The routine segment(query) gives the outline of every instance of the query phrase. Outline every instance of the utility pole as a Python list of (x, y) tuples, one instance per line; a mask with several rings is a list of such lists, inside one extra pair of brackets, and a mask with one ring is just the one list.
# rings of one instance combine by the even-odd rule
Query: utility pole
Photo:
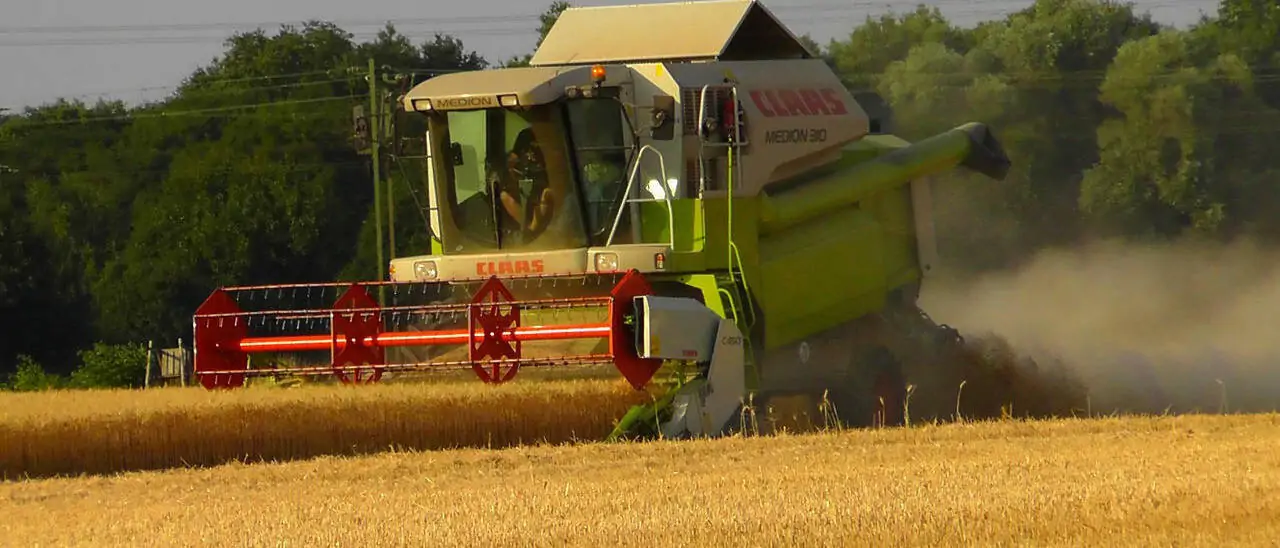
[[(382, 127), (380, 138), (386, 138), (391, 144), (391, 150), (390, 155), (394, 157), (399, 154), (399, 150), (397, 113), (399, 109), (398, 95), (389, 91), (383, 94), (383, 98), (387, 101), (385, 110), (381, 111), (386, 117)], [(386, 183), (387, 187), (389, 260), (393, 260), (397, 257), (396, 234), (396, 209), (394, 177), (387, 179)], [(405, 91), (403, 87), (407, 81), (408, 75), (391, 67), (383, 66), (384, 72), (381, 76), (382, 82), (395, 91), (401, 92)]]
[[(392, 178), (387, 178), (386, 187), (388, 226), (388, 242), (389, 260), (396, 259), (395, 208), (394, 183)], [(395, 109), (393, 104), (388, 100), (385, 124), (379, 127), (383, 129), (383, 133), (379, 134), (379, 139), (387, 135), (391, 140), (391, 154), (396, 155), (395, 135), (391, 128), (395, 126)], [(394, 79), (389, 78), (383, 74), (386, 83), (394, 83)]]
[[(405, 75), (384, 66), (381, 74), (374, 58), (368, 60), (367, 76), (370, 97), (369, 104), (370, 112), (366, 114), (363, 106), (354, 106), (353, 112), (355, 148), (359, 154), (371, 157), (375, 212), (376, 253), (378, 264), (378, 278), (386, 281), (386, 271), (389, 260), (384, 257), (382, 198), (384, 180), (381, 171), (382, 148), (385, 139), (395, 139), (393, 117), (396, 109), (392, 103), (384, 105), (384, 101), (395, 99), (378, 87), (380, 82), (393, 88), (405, 81)], [(390, 180), (385, 183), (388, 231), (388, 242), (391, 260), (396, 258), (395, 229), (395, 197), (392, 184)]]
[(372, 168), (376, 231), (376, 244), (378, 267), (378, 280), (386, 281), (386, 264), (384, 260), (382, 246), (383, 239), (382, 234), (381, 193), (380, 153), (381, 135), (380, 120), (381, 102), (378, 92), (378, 80), (375, 61), (371, 55), (368, 64), (368, 76), (371, 112), (369, 119), (370, 141), (370, 151), (372, 163)]

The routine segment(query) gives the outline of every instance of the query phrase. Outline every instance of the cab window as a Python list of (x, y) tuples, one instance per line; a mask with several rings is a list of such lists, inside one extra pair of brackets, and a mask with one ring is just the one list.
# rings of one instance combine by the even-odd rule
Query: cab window
[[(593, 245), (603, 245), (607, 239), (627, 186), (628, 168), (632, 156), (631, 137), (621, 103), (612, 96), (572, 100), (566, 104), (577, 166), (578, 178), (581, 184), (583, 207), (588, 234)], [(621, 230), (628, 227), (628, 216), (624, 215)]]

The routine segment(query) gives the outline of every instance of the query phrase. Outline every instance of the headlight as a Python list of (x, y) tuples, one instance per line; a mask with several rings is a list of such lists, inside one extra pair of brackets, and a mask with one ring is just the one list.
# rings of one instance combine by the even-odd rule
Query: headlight
[(666, 190), (657, 179), (650, 179), (646, 185), (646, 189), (656, 200), (665, 200), (666, 194)]
[(419, 261), (414, 264), (415, 275), (418, 280), (428, 280), (435, 279), (438, 275), (437, 267), (435, 261)]
[(600, 272), (610, 272), (618, 270), (618, 257), (616, 253), (601, 253), (596, 255), (595, 264), (596, 270)]

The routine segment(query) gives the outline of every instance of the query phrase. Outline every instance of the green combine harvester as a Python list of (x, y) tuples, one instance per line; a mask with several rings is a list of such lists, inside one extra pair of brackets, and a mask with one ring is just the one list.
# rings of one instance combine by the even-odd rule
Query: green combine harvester
[[(237, 388), (251, 376), (323, 375), (358, 384), (413, 371), (468, 369), (488, 383), (506, 383), (527, 367), (611, 364), (634, 388), (654, 392), (656, 401), (623, 417), (615, 434), (717, 435), (743, 427), (744, 411), (797, 405), (810, 419), (834, 416), (845, 426), (900, 424), (909, 383), (918, 387), (916, 398), (946, 398), (929, 392), (954, 332), (929, 320), (915, 302), (936, 254), (926, 177), (961, 166), (1000, 180), (1010, 162), (985, 125), (970, 123), (913, 144), (885, 133), (824, 62), (816, 58), (762, 5), (753, 1), (721, 1), (567, 9), (526, 67), (450, 74), (424, 81), (403, 97), (403, 107), (426, 120), (425, 165), (432, 247), (419, 255), (391, 260), (389, 280), (363, 283), (218, 288), (194, 314), (195, 372), (206, 388)], [(294, 355), (293, 366), (250, 367), (250, 354)], [(763, 431), (776, 423), (756, 420)]]

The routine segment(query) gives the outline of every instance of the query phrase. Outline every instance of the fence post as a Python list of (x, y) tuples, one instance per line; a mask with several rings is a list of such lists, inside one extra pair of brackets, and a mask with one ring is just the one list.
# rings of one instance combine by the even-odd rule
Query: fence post
[(148, 341), (146, 358), (144, 384), (144, 389), (149, 389), (152, 374), (153, 342), (154, 341), (150, 340)]
[(187, 363), (185, 350), (183, 347), (183, 342), (181, 338), (178, 338), (177, 342), (177, 346), (180, 358), (179, 363), (180, 376), (181, 386), (185, 388), (187, 385), (187, 380), (186, 367)]

